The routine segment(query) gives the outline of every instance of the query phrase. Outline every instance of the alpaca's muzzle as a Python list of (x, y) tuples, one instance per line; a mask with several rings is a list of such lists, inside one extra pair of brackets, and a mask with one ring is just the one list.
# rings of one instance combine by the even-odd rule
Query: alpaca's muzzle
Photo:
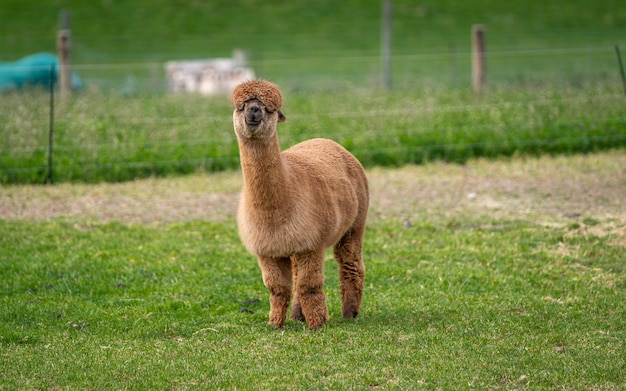
[(246, 110), (245, 116), (245, 120), (246, 124), (252, 126), (256, 126), (260, 124), (262, 120), (263, 116), (263, 112), (261, 106), (255, 102), (251, 102)]

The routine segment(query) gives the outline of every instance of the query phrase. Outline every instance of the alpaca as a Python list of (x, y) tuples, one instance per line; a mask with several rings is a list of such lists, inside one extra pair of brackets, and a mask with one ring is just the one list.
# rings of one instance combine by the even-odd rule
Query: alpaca
[(340, 286), (342, 298), (342, 313), (345, 319), (352, 319), (359, 313), (364, 285), (365, 269), (362, 257), (362, 245), (369, 200), (368, 182), (363, 168), (359, 161), (345, 149), (334, 141), (319, 138), (305, 141), (281, 152), (276, 129), (278, 123), (287, 120), (281, 110), (282, 97), (277, 87), (270, 82), (256, 80), (242, 83), (234, 89), (232, 96), (234, 106), (233, 121), (240, 152), (243, 182), (237, 217), (239, 234), (248, 251), (257, 256), (264, 283), (270, 292), (269, 324), (277, 329), (284, 326), (293, 291), (291, 318), (306, 322), (310, 330), (319, 329), (327, 323), (328, 313), (323, 287), (324, 249), (333, 246), (335, 258), (339, 265)]

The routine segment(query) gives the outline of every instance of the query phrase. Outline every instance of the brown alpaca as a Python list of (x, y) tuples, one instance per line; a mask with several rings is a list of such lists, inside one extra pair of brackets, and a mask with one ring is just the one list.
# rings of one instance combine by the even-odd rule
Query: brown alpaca
[(266, 81), (250, 81), (241, 84), (234, 90), (232, 98), (235, 108), (233, 115), (234, 128), (238, 139), (243, 177), (243, 185), (238, 213), (239, 234), (247, 249), (258, 257), (264, 283), (270, 292), (270, 324), (276, 328), (283, 328), (294, 285), (294, 293), (291, 318), (306, 322), (311, 330), (323, 327), (329, 317), (323, 290), (324, 249), (334, 245), (334, 254), (339, 266), (343, 316), (350, 320), (358, 314), (361, 303), (365, 272), (362, 256), (362, 243), (369, 200), (367, 177), (359, 161), (340, 145), (328, 139), (312, 139), (296, 145), (281, 153), (276, 128), (278, 122), (285, 122), (285, 117), (281, 111), (282, 98), (277, 86)]

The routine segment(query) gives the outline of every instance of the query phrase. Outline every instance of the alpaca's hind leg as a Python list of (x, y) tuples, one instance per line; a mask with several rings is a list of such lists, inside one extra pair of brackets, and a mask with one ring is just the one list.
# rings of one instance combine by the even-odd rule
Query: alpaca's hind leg
[(295, 255), (292, 260), (296, 263), (297, 271), (297, 279), (295, 283), (295, 287), (303, 315), (310, 329), (313, 330), (318, 329), (325, 325), (328, 318), (325, 296), (323, 292), (324, 273), (324, 249), (313, 252)]
[(269, 324), (276, 328), (282, 328), (284, 324), (291, 297), (292, 285), (291, 262), (290, 258), (278, 258), (258, 257), (258, 261), (262, 271), (263, 280), (265, 285), (270, 290), (270, 305)]
[[(304, 322), (305, 318), (302, 312), (302, 310), (298, 295), (297, 289), (294, 289), (294, 293), (293, 297), (292, 304), (291, 318), (299, 321)], [(293, 281), (297, 281), (297, 266), (295, 260), (295, 256), (292, 260), (292, 269)]]
[(348, 231), (334, 247), (334, 254), (339, 266), (339, 273), (342, 301), (342, 313), (345, 319), (350, 319), (356, 317), (359, 312), (362, 298), (365, 274), (365, 268), (362, 257), (362, 249), (363, 229), (352, 231)]

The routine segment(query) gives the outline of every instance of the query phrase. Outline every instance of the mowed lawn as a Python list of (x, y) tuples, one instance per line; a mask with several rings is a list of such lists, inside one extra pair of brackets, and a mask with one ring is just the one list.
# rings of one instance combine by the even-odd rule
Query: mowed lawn
[(0, 390), (133, 389), (563, 389), (616, 390), (625, 388), (626, 294), (626, 218), (624, 208), (626, 153), (619, 151), (564, 157), (515, 158), (504, 161), (471, 160), (464, 165), (437, 163), (393, 169), (369, 169), (372, 199), (364, 252), (367, 271), (363, 310), (355, 321), (342, 320), (336, 266), (328, 252), (325, 287), (331, 318), (327, 327), (312, 333), (300, 322), (288, 321), (283, 331), (268, 327), (268, 294), (255, 261), (239, 241), (233, 215), (241, 178), (233, 172), (100, 185), (8, 186), (0, 187)]

